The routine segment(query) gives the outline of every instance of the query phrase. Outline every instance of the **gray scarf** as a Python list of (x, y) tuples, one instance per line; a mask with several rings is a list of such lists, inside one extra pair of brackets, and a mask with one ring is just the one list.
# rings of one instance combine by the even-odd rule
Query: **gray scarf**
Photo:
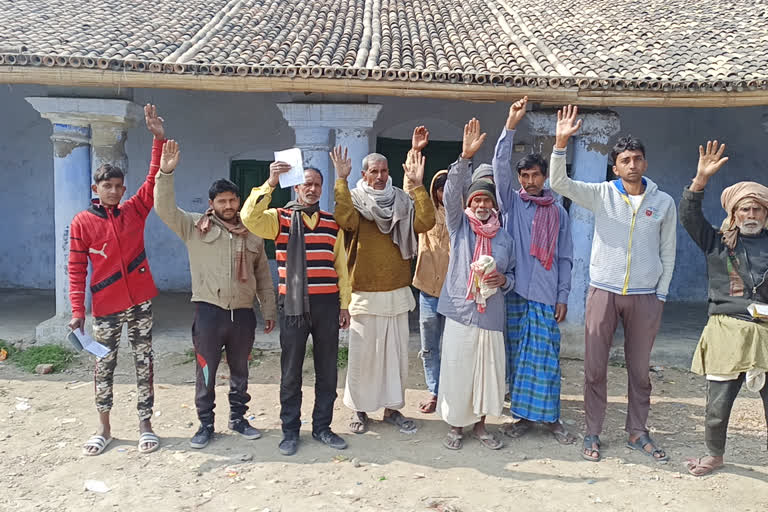
[(411, 259), (417, 255), (418, 247), (417, 239), (413, 228), (415, 211), (413, 201), (407, 193), (400, 189), (393, 187), (391, 177), (389, 177), (385, 190), (376, 190), (365, 183), (362, 179), (358, 181), (357, 186), (350, 191), (354, 207), (367, 220), (374, 221), (381, 232), (390, 235), (393, 242), (399, 248), (402, 258), (407, 260)]
[(318, 203), (311, 205), (303, 205), (293, 200), (286, 204), (285, 208), (292, 211), (291, 221), (287, 246), (286, 263), (286, 291), (285, 296), (281, 298), (288, 324), (301, 325), (303, 321), (311, 322), (310, 312), (305, 239), (302, 212), (310, 216), (319, 211)]

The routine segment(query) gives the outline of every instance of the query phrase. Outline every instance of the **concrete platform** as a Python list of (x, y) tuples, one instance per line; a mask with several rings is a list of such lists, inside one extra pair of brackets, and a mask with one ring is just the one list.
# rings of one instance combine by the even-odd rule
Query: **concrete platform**
[[(63, 336), (36, 340), (36, 327), (52, 317), (55, 312), (55, 298), (52, 290), (0, 289), (0, 339), (12, 341), (22, 340), (26, 343), (67, 343)], [(702, 329), (707, 319), (705, 303), (667, 303), (661, 329), (656, 341), (651, 360), (653, 365), (689, 368), (692, 355)], [(189, 302), (190, 294), (163, 292), (154, 301), (154, 345), (157, 352), (183, 352), (191, 348), (191, 328), (194, 306)], [(561, 355), (566, 358), (583, 359), (584, 351), (583, 326), (566, 323), (561, 326), (562, 336)], [(278, 329), (266, 336), (262, 331), (263, 321), (259, 319), (259, 330), (256, 336), (256, 346), (266, 350), (279, 350)], [(623, 361), (623, 330), (618, 328), (611, 357), (615, 361)], [(417, 352), (420, 347), (417, 323), (418, 315), (412, 313), (410, 344), (412, 351)], [(346, 344), (345, 332), (340, 343)]]

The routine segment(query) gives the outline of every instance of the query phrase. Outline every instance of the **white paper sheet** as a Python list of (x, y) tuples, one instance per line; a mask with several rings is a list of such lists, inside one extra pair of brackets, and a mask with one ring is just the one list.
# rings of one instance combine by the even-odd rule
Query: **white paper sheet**
[(84, 350), (100, 358), (105, 356), (109, 353), (109, 349), (105, 346), (97, 342), (89, 335), (79, 328), (78, 330), (73, 331), (78, 340), (81, 344)]
[(768, 304), (753, 303), (748, 306), (748, 310), (754, 319), (755, 318), (768, 319)]
[(285, 162), (291, 165), (290, 171), (279, 176), (279, 183), (281, 188), (285, 188), (304, 183), (304, 168), (302, 154), (300, 148), (293, 148), (274, 152), (275, 161), (280, 161)]

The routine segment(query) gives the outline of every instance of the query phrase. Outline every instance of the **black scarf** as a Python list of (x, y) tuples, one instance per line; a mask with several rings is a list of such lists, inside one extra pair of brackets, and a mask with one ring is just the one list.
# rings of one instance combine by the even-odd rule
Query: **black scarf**
[(311, 205), (303, 205), (295, 201), (291, 201), (284, 207), (292, 212), (286, 258), (286, 291), (284, 299), (284, 310), (289, 324), (300, 325), (304, 321), (310, 322), (309, 292), (308, 287), (306, 250), (302, 212), (310, 216), (319, 211), (318, 203)]

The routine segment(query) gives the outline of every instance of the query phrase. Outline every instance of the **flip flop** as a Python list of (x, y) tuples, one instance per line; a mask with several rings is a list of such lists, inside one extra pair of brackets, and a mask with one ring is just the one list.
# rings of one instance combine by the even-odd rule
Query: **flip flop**
[(392, 411), (390, 414), (383, 417), (383, 421), (390, 424), (394, 425), (398, 427), (401, 433), (415, 433), (418, 429), (416, 423), (412, 420), (406, 418), (398, 411)]
[(473, 432), (472, 437), (477, 440), (481, 442), (482, 445), (489, 449), (494, 450), (498, 450), (505, 446), (503, 442), (488, 432), (484, 435), (479, 435)]
[[(85, 444), (84, 442), (82, 453), (86, 456), (95, 456), (99, 455), (104, 452), (108, 445), (112, 442), (113, 438), (106, 438), (100, 435), (93, 435)], [(93, 452), (89, 451), (88, 448), (96, 448), (97, 450)]]
[[(705, 457), (699, 458), (690, 458), (686, 460), (685, 465), (688, 472), (692, 475), (698, 477), (702, 477), (713, 473), (713, 472), (723, 468), (725, 464), (721, 464), (717, 466), (711, 465), (713, 464), (702, 463), (702, 459)], [(695, 471), (700, 468), (703, 471)]]
[[(588, 461), (595, 462), (599, 462), (601, 459), (600, 449), (601, 443), (598, 435), (588, 435), (584, 437), (583, 444), (583, 448), (581, 454), (582, 458)], [(585, 453), (587, 451), (591, 452), (589, 454)], [(598, 455), (592, 455), (592, 453), (596, 453)]]
[[(668, 462), (669, 458), (665, 451), (657, 446), (647, 433), (645, 433), (633, 442), (628, 440), (626, 446), (631, 449), (639, 451), (645, 455), (650, 457), (657, 462), (662, 463)], [(652, 449), (650, 452), (644, 449), (646, 445), (650, 445)], [(658, 457), (657, 458), (657, 454), (662, 456)]]
[[(152, 432), (144, 432), (140, 434), (138, 442), (138, 451), (145, 454), (155, 452), (159, 447), (159, 438)], [(142, 447), (147, 444), (151, 445), (148, 448), (144, 448)]]
[(533, 427), (533, 423), (526, 421), (517, 421), (517, 422), (505, 424), (501, 429), (504, 435), (514, 439), (521, 437), (527, 433)]
[[(444, 447), (451, 450), (460, 450), (463, 445), (463, 434), (458, 434), (450, 430), (443, 441)], [(456, 444), (450, 444), (452, 443), (458, 443)]]
[(357, 434), (365, 434), (368, 430), (368, 426), (370, 422), (369, 418), (365, 412), (356, 412), (349, 424), (349, 428), (352, 433)]

